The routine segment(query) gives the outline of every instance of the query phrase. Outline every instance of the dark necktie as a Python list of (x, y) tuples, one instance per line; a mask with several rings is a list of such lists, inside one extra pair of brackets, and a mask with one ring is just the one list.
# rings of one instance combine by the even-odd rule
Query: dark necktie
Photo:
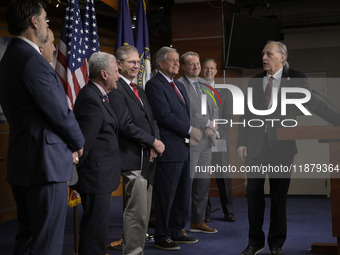
[(272, 86), (274, 78), (273, 76), (270, 76), (269, 81), (265, 89), (265, 95), (267, 106), (268, 107), (270, 102), (272, 90)]
[(109, 103), (109, 98), (107, 94), (104, 95), (105, 100)]
[(175, 82), (170, 82), (170, 83), (173, 87), (176, 93), (180, 98), (185, 105), (185, 102), (183, 98), (179, 92), (175, 84), (173, 83)]
[(141, 103), (141, 98), (140, 97), (137, 89), (135, 84), (134, 83), (130, 83), (130, 85), (133, 89), (133, 91), (136, 96), (139, 100)]

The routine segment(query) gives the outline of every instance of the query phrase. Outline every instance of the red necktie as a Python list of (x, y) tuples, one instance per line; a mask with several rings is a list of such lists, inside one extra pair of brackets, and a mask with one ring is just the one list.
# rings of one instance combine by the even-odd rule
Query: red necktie
[(141, 103), (140, 95), (139, 97), (138, 91), (135, 84), (134, 83), (130, 83), (130, 85), (133, 89), (133, 91), (136, 96), (139, 100)]
[(173, 83), (175, 82), (170, 82), (170, 83), (173, 87), (176, 93), (180, 98), (185, 105), (185, 102), (183, 98), (180, 94), (175, 84)]
[(270, 76), (269, 81), (265, 89), (265, 95), (267, 106), (268, 107), (270, 102), (272, 90), (272, 86), (274, 78), (273, 76)]

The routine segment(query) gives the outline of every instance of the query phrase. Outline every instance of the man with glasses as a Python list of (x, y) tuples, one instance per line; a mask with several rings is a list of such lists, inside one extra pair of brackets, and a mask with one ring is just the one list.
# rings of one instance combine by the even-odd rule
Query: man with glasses
[(118, 89), (109, 93), (109, 97), (110, 103), (120, 121), (119, 142), (121, 161), (121, 174), (123, 178), (124, 194), (124, 202), (123, 225), (124, 230), (123, 249), (123, 254), (143, 254), (151, 207), (152, 195), (152, 188), (155, 168), (154, 159), (163, 153), (165, 146), (159, 139), (159, 131), (146, 97), (144, 91), (136, 86), (132, 81), (137, 77), (140, 66), (140, 61), (138, 51), (135, 47), (128, 45), (124, 45), (117, 50), (115, 54), (118, 62), (119, 71), (122, 77), (118, 80)]

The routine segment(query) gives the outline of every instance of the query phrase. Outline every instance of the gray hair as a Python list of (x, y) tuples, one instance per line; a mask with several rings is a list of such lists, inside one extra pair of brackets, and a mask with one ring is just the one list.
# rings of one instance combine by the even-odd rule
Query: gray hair
[(138, 49), (136, 47), (129, 45), (124, 45), (119, 48), (118, 49), (115, 53), (116, 59), (119, 61), (123, 62), (125, 59), (127, 54), (133, 52), (137, 52), (138, 54)]
[(214, 63), (216, 69), (217, 67), (217, 61), (216, 63), (215, 59), (211, 58), (207, 58), (203, 60), (201, 66), (202, 64), (202, 68), (204, 66), (206, 62), (210, 62), (210, 61)]
[(180, 64), (183, 65), (186, 63), (186, 58), (189, 56), (197, 56), (199, 60), (200, 58), (200, 57), (198, 53), (191, 51), (185, 53), (181, 56), (180, 60)]
[(167, 54), (171, 52), (175, 52), (178, 53), (176, 49), (169, 47), (165, 46), (158, 50), (158, 51), (156, 55), (156, 64), (158, 68), (160, 67), (159, 64), (159, 62), (163, 62), (167, 57)]
[(266, 45), (270, 44), (271, 43), (275, 43), (279, 48), (279, 52), (284, 55), (285, 55), (285, 58), (283, 62), (283, 67), (288, 68), (289, 68), (289, 64), (287, 60), (288, 58), (288, 51), (286, 45), (283, 43), (278, 41), (274, 41), (270, 40), (271, 41), (267, 41)]
[(103, 70), (108, 70), (111, 63), (109, 62), (114, 61), (116, 61), (116, 57), (111, 54), (104, 52), (97, 52), (93, 53), (89, 60), (89, 78), (91, 79), (95, 79), (99, 77), (100, 77), (100, 72)]

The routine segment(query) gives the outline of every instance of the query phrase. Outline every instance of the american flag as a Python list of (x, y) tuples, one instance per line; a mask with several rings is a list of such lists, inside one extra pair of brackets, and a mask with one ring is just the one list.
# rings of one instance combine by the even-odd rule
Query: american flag
[(94, 5), (94, 0), (87, 0), (85, 8), (84, 21), (84, 32), (85, 48), (85, 52), (87, 60), (89, 60), (90, 56), (95, 52), (99, 51), (99, 45), (97, 27), (96, 15)]
[(84, 33), (81, 18), (78, 2), (78, 0), (68, 0), (60, 41), (60, 43), (57, 56), (56, 71), (59, 76), (64, 87), (70, 108), (73, 108), (76, 97), (81, 89), (88, 81), (88, 73), (86, 59), (86, 53), (84, 39)]

